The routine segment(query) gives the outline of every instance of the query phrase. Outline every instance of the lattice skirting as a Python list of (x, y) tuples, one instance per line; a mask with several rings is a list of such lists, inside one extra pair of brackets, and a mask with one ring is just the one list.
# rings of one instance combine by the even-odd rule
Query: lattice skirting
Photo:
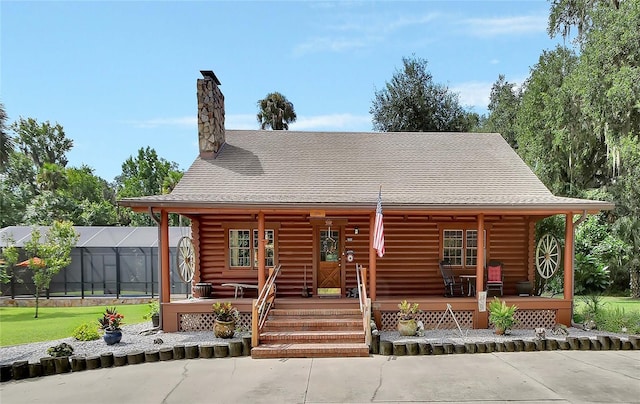
[[(425, 329), (432, 329), (442, 320), (442, 322), (439, 327), (443, 329), (453, 329), (458, 328), (450, 313), (448, 313), (443, 317), (444, 311), (423, 311), (416, 316), (417, 320), (423, 322)], [(391, 331), (397, 329), (397, 311), (392, 312), (384, 311), (381, 314), (381, 331)], [(457, 320), (461, 327), (466, 328), (473, 328), (473, 311), (454, 311), (453, 311)]]
[[(212, 313), (179, 313), (179, 331), (213, 331), (214, 318)], [(249, 330), (251, 327), (251, 313), (240, 313), (240, 318), (236, 325), (236, 329), (240, 329)]]
[(556, 324), (556, 310), (522, 310), (518, 309), (515, 313), (516, 325), (512, 328), (517, 329), (524, 329), (543, 328), (552, 329)]

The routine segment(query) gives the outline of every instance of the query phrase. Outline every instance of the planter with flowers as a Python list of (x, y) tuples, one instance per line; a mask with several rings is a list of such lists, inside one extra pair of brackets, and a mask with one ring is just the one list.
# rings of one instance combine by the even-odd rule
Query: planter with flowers
[(106, 333), (102, 336), (104, 340), (107, 345), (112, 345), (121, 341), (122, 336), (122, 332), (121, 327), (123, 324), (124, 315), (117, 313), (116, 307), (107, 307), (103, 316), (104, 317), (98, 319), (101, 328)]
[(417, 323), (415, 318), (418, 313), (420, 313), (419, 306), (417, 303), (410, 304), (405, 300), (398, 304), (399, 311), (398, 314), (398, 323), (397, 327), (398, 331), (401, 336), (412, 336), (416, 335), (417, 329)]
[(214, 335), (218, 338), (231, 338), (234, 336), (236, 323), (239, 319), (239, 311), (229, 302), (217, 302), (212, 305), (214, 320)]

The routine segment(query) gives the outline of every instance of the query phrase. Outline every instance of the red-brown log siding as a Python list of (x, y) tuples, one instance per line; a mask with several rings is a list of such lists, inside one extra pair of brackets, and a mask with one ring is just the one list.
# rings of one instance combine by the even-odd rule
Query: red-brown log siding
[[(441, 244), (440, 240), (442, 228), (455, 228), (457, 223), (454, 219), (435, 221), (426, 216), (398, 216), (384, 215), (386, 254), (377, 260), (377, 293), (378, 297), (409, 296), (442, 296), (444, 289), (438, 265), (441, 255)], [(200, 270), (200, 281), (213, 283), (213, 296), (217, 298), (233, 297), (234, 288), (222, 287), (222, 283), (233, 282), (257, 284), (257, 271), (253, 269), (228, 269), (227, 234), (229, 228), (246, 228), (246, 223), (258, 223), (254, 214), (241, 215), (201, 215), (193, 228)], [(315, 227), (308, 218), (301, 215), (265, 215), (266, 229), (272, 228), (268, 225), (276, 223), (276, 261), (283, 267), (278, 282), (277, 294), (281, 297), (301, 297), (304, 280), (304, 268), (307, 267), (307, 286), (315, 291), (314, 264), (318, 263), (314, 256), (318, 251), (314, 243)], [(531, 261), (530, 226), (526, 218), (508, 218), (486, 223), (487, 231), (487, 259), (497, 259), (503, 261), (505, 270), (505, 294), (516, 294), (515, 282), (527, 279)], [(342, 230), (342, 250), (354, 250), (355, 263), (342, 262), (343, 279), (345, 291), (356, 286), (355, 262), (367, 266), (369, 259), (369, 216), (349, 217)], [(466, 228), (474, 229), (475, 222), (467, 219), (459, 223)], [(474, 268), (465, 268), (460, 273), (475, 273)], [(245, 297), (251, 297), (256, 291), (247, 291)], [(234, 222), (245, 226), (234, 227)], [(360, 232), (355, 234), (356, 226)]]

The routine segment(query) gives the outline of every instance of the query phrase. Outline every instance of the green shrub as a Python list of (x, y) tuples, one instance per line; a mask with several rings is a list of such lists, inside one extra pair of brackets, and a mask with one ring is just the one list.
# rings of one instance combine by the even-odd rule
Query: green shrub
[(599, 265), (596, 258), (590, 255), (586, 255), (578, 253), (575, 256), (575, 276), (574, 289), (576, 294), (600, 293), (606, 290), (611, 282), (608, 267), (603, 267)]
[(607, 308), (601, 311), (596, 318), (596, 322), (600, 330), (619, 333), (635, 334), (640, 333), (640, 312), (631, 311), (627, 312), (621, 307), (614, 307), (612, 308)]
[(83, 341), (88, 341), (95, 340), (100, 338), (97, 328), (93, 323), (84, 323), (78, 327), (74, 330), (72, 335), (76, 340)]
[(50, 356), (55, 357), (68, 357), (72, 355), (74, 350), (72, 346), (66, 343), (62, 343), (58, 345), (48, 348), (47, 352)]

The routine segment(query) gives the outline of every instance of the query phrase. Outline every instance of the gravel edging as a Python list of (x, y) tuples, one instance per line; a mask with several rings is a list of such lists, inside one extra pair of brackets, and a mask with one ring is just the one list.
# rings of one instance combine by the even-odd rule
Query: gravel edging
[[(101, 339), (93, 341), (80, 341), (70, 338), (0, 348), (0, 382), (99, 368), (178, 359), (213, 358), (249, 356), (251, 349), (251, 337), (249, 332), (238, 333), (231, 339), (214, 338), (212, 331), (166, 333), (153, 330), (150, 322), (124, 326), (122, 342), (109, 346)], [(595, 330), (587, 331), (569, 327), (567, 336), (552, 335), (548, 329), (544, 339), (536, 337), (534, 330), (512, 330), (510, 334), (498, 336), (489, 329), (475, 329), (463, 330), (464, 336), (456, 329), (426, 330), (422, 336), (412, 337), (402, 337), (395, 331), (374, 332), (370, 353), (375, 354), (400, 356), (405, 355), (428, 355), (555, 350), (640, 350), (640, 336), (602, 332)], [(72, 357), (54, 358), (47, 355), (47, 349), (63, 342), (72, 345), (75, 351)]]

